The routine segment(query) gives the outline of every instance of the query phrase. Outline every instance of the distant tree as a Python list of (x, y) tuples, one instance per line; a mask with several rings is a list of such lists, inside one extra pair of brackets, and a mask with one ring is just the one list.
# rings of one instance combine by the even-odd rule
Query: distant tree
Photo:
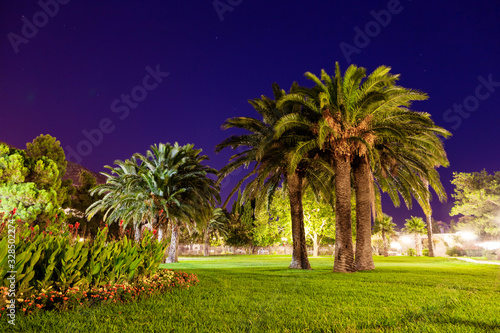
[(57, 166), (59, 173), (60, 177), (64, 176), (66, 172), (67, 163), (64, 151), (62, 147), (60, 147), (60, 142), (56, 138), (49, 135), (43, 135), (41, 134), (32, 141), (32, 143), (27, 143), (26, 145), (27, 147), (26, 152), (28, 156), (36, 160), (44, 156), (52, 160)]
[(233, 204), (231, 213), (229, 213), (229, 222), (228, 233), (226, 238), (225, 243), (230, 246), (244, 246), (253, 245), (252, 235), (252, 231), (255, 225), (253, 215), (253, 208), (250, 201), (248, 201), (243, 205), (239, 205), (240, 200), (236, 200)]
[(200, 215), (199, 219), (201, 227), (203, 231), (204, 241), (204, 256), (209, 256), (210, 237), (212, 233), (216, 233), (217, 235), (224, 236), (228, 234), (227, 227), (228, 229), (229, 220), (224, 210), (220, 208), (216, 208), (208, 207)]
[(458, 230), (462, 227), (472, 228), (478, 234), (484, 233), (492, 235), (500, 235), (500, 171), (493, 174), (489, 174), (484, 170), (480, 172), (466, 173), (454, 173), (452, 183), (455, 187), (455, 191), (452, 195), (455, 200), (454, 205), (449, 215), (453, 216), (461, 214), (465, 216), (459, 218), (457, 225)]
[[(79, 182), (81, 185), (77, 187), (72, 197), (70, 206), (68, 210), (70, 214), (68, 221), (73, 224), (77, 222), (81, 225), (80, 229), (84, 236), (88, 235), (93, 238), (97, 233), (104, 219), (104, 214), (101, 212), (96, 213), (92, 218), (88, 219), (85, 215), (85, 211), (95, 202), (103, 198), (101, 195), (90, 196), (90, 190), (97, 185), (96, 179), (93, 174), (84, 170), (79, 174)], [(108, 236), (115, 237), (119, 237), (119, 224), (113, 224), (109, 226)]]
[[(280, 186), (274, 194), (269, 208), (260, 208), (258, 216), (261, 217), (256, 220), (256, 227), (253, 231), (254, 239), (258, 239), (261, 246), (271, 245), (280, 242), (283, 237), (289, 239), (291, 235), (290, 220), (291, 222), (290, 205), (287, 191)], [(335, 221), (332, 206), (316, 195), (309, 186), (304, 192), (302, 200), (303, 204), (304, 221), (304, 225), (306, 237), (313, 246), (313, 256), (319, 256), (319, 246), (324, 238), (334, 239), (335, 235)]]
[[(71, 186), (63, 186), (58, 166), (53, 160), (39, 152), (30, 154), (25, 151), (11, 148), (4, 144), (0, 144), (0, 197), (2, 198), (0, 204), (0, 212), (10, 212), (15, 206), (19, 218), (23, 219), (27, 222), (35, 222), (43, 227), (46, 220), (53, 220), (58, 216), (64, 219), (64, 212), (62, 209), (68, 202), (69, 195), (73, 190)], [(39, 147), (35, 143), (34, 148)]]
[(383, 214), (383, 216), (379, 216), (375, 219), (375, 223), (373, 233), (376, 234), (380, 233), (382, 237), (384, 250), (384, 256), (387, 257), (388, 255), (388, 240), (390, 236), (395, 233), (396, 224), (393, 222), (393, 218), (387, 214)]
[(417, 255), (417, 256), (421, 256), (422, 254), (420, 235), (426, 233), (426, 225), (422, 218), (413, 216), (409, 219), (404, 220), (406, 221), (405, 226), (403, 230), (406, 232), (414, 235), (415, 244), (415, 248)]

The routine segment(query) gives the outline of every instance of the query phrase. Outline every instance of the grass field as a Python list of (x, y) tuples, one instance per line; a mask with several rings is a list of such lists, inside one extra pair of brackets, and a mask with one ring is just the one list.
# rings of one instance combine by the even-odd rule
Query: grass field
[(229, 256), (212, 258), (191, 258), (181, 259), (181, 263), (162, 266), (197, 274), (201, 282), (193, 288), (125, 305), (114, 305), (76, 310), (64, 313), (44, 313), (25, 318), (18, 315), (15, 328), (1, 320), (0, 331), (39, 332), (258, 332), (494, 332), (500, 332), (500, 266), (473, 264), (451, 259), (421, 257), (376, 257), (376, 271), (348, 274), (332, 273), (333, 261), (332, 257), (310, 258), (313, 271), (290, 270), (286, 268), (290, 261), (290, 256)]

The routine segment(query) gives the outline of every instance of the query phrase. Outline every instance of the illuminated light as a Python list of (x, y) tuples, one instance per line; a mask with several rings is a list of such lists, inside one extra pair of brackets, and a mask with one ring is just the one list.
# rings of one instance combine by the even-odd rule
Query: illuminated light
[(413, 242), (412, 238), (409, 236), (404, 236), (400, 238), (401, 241), (406, 244), (409, 244)]
[(487, 250), (495, 250), (500, 249), (500, 242), (495, 241), (491, 241), (489, 242), (485, 242), (477, 244), (474, 245), (476, 245), (483, 248)]
[(463, 239), (466, 240), (472, 240), (477, 238), (477, 234), (476, 236), (473, 232), (467, 231), (462, 231), (455, 233)]
[(281, 239), (284, 243), (285, 241), (286, 243), (287, 239), (286, 237), (282, 237)]
[(392, 241), (390, 245), (390, 249), (391, 248), (399, 250), (403, 247), (399, 244), (400, 243), (396, 241)]

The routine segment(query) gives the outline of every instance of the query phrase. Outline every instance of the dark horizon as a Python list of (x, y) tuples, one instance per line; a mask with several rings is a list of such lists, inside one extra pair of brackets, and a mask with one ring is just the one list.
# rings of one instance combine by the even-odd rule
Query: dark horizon
[[(368, 73), (381, 65), (392, 66), (392, 72), (401, 74), (400, 85), (428, 93), (429, 100), (413, 104), (413, 110), (429, 112), (436, 124), (450, 130), (454, 136), (444, 142), (451, 166), (439, 169), (449, 202), (441, 204), (433, 197), (434, 219), (449, 223), (453, 189), (451, 182), (453, 172), (500, 171), (499, 160), (491, 146), (500, 141), (498, 107), (500, 100), (500, 20), (500, 4), (484, 0), (472, 3), (395, 0), (370, 2), (328, 3), (319, 0), (306, 2), (224, 1), (165, 2), (152, 0), (146, 4), (140, 1), (80, 2), (65, 0), (43, 0), (26, 3), (12, 2), (1, 4), (0, 30), (4, 36), (0, 45), (0, 96), (4, 104), (0, 126), (0, 140), (22, 149), (38, 135), (49, 134), (60, 140), (68, 158), (96, 172), (104, 171), (103, 165), (112, 165), (114, 160), (128, 158), (135, 152), (144, 153), (152, 144), (163, 142), (192, 143), (210, 157), (208, 164), (219, 170), (232, 154), (229, 150), (216, 155), (213, 147), (235, 131), (219, 129), (225, 119), (237, 116), (256, 117), (256, 113), (246, 101), (263, 95), (272, 96), (271, 83), (276, 82), (287, 91), (294, 81), (310, 86), (303, 74), (308, 71), (318, 74), (322, 68), (333, 75), (335, 61), (339, 61), (343, 72), (351, 63), (367, 68)], [(414, 209), (395, 208), (385, 194), (382, 208), (401, 227), (410, 215), (423, 217), (423, 213), (414, 200)], [(230, 176), (221, 194), (224, 199), (240, 178), (241, 174)]]

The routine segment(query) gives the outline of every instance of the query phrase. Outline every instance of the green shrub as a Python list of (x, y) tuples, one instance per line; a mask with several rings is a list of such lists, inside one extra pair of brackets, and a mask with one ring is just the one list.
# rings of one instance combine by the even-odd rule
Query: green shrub
[(429, 256), (429, 249), (423, 249), (422, 252), (423, 256)]
[(493, 260), (497, 259), (497, 257), (496, 250), (485, 250), (484, 249), (483, 254), (488, 260)]
[(417, 256), (417, 253), (415, 249), (414, 248), (410, 248), (406, 251), (406, 255), (409, 256)]
[(449, 256), (455, 257), (458, 256), (463, 256), (465, 251), (456, 246), (454, 246), (452, 247), (447, 248), (446, 253)]
[(19, 221), (10, 220), (8, 224), (15, 226), (10, 229), (16, 232), (8, 234), (10, 228), (0, 228), (0, 286), (9, 286), (10, 271), (16, 271), (16, 293), (26, 293), (33, 289), (47, 291), (52, 290), (63, 291), (73, 287), (82, 286), (96, 287), (106, 284), (130, 282), (137, 276), (154, 274), (158, 269), (167, 245), (166, 241), (158, 242), (150, 232), (146, 231), (141, 241), (137, 243), (125, 237), (114, 241), (106, 242), (108, 228), (99, 231), (94, 239), (80, 241), (77, 234), (78, 224), (65, 226), (58, 232), (39, 232), (39, 226), (30, 226)]

